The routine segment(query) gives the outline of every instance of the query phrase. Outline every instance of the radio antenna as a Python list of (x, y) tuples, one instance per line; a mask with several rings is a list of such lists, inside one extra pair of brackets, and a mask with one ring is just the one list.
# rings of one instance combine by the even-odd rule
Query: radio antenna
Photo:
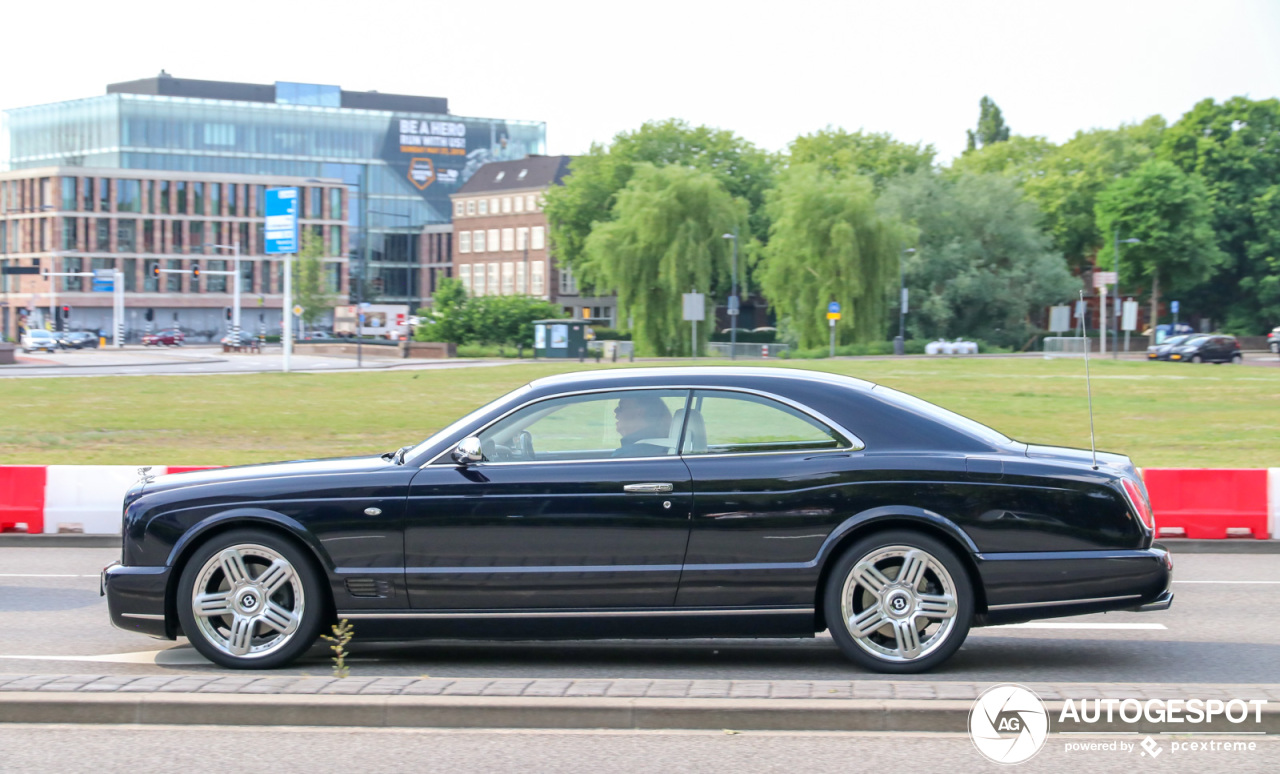
[(1080, 290), (1080, 316), (1080, 330), (1083, 343), (1086, 375), (1086, 383), (1090, 428), (1090, 439), (1092, 459), (1092, 469), (1098, 470), (1096, 454), (1096, 449), (1093, 412), (1092, 407), (1091, 382), (1089, 368), (1089, 352), (1091, 345), (1087, 337), (1087, 306), (1084, 302), (1083, 290)]

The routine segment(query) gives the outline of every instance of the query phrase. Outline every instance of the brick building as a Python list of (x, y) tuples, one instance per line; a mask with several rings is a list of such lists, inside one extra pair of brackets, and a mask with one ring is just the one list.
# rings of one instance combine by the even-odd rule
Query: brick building
[(616, 323), (616, 298), (582, 296), (570, 270), (557, 264), (547, 242), (548, 223), (541, 206), (546, 191), (567, 176), (572, 156), (531, 156), (520, 160), (490, 163), (480, 168), (453, 196), (453, 254), (454, 276), (460, 280), (470, 295), (531, 295), (564, 306), (567, 317), (603, 319), (612, 328)]

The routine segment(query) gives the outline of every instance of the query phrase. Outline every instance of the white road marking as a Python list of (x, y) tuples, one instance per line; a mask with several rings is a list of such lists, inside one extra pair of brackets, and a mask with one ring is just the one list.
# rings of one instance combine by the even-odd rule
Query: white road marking
[(988, 627), (995, 629), (1040, 629), (1063, 630), (1166, 630), (1167, 628), (1164, 624), (1156, 623), (1090, 623), (1086, 622), (1074, 623), (1048, 622), (1030, 622), (1017, 624)]
[(1227, 581), (1205, 580), (1175, 580), (1174, 583), (1191, 584), (1230, 584), (1253, 585), (1280, 585), (1280, 581)]
[(41, 574), (0, 574), (0, 578), (99, 578), (99, 574)]

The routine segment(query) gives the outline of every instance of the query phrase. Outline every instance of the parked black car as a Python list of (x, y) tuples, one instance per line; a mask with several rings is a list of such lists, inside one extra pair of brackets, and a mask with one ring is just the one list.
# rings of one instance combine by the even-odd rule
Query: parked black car
[(65, 349), (99, 348), (99, 337), (97, 333), (85, 331), (69, 331), (56, 334), (59, 346)]
[(1168, 358), (1173, 361), (1200, 363), (1204, 362), (1221, 363), (1227, 362), (1239, 364), (1243, 362), (1243, 356), (1239, 342), (1233, 336), (1219, 335), (1200, 335), (1192, 337), (1169, 351)]
[(1172, 350), (1194, 337), (1194, 334), (1185, 334), (1183, 335), (1171, 336), (1159, 344), (1147, 347), (1147, 355), (1149, 360), (1169, 360)]
[(782, 368), (660, 368), (585, 372), (539, 379), (475, 411), (420, 443), (380, 456), (270, 464), (143, 478), (124, 500), (122, 561), (103, 570), (103, 586), (115, 626), (168, 639), (184, 634), (209, 660), (233, 668), (282, 666), (303, 654), (338, 616), (354, 623), (357, 641), (422, 637), (509, 638), (810, 636), (827, 629), (845, 654), (866, 669), (909, 673), (937, 666), (957, 650), (971, 627), (1114, 610), (1161, 610), (1171, 605), (1172, 559), (1152, 540), (1155, 526), (1142, 481), (1125, 456), (1023, 444), (969, 419), (889, 388), (842, 376)]

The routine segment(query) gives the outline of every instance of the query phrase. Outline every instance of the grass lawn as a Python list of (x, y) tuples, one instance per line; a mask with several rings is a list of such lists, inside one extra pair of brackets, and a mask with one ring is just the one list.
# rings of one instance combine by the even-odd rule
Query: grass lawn
[[(4, 421), (0, 423), (0, 464), (224, 465), (288, 459), (382, 453), (415, 442), (468, 411), (538, 376), (598, 366), (540, 362), (499, 367), (440, 371), (371, 371), (355, 374), (291, 374), (17, 379), (0, 381)], [(1280, 369), (1092, 360), (1094, 405), (1099, 449), (1129, 454), (1140, 467), (1280, 467)], [(860, 377), (909, 392), (987, 424), (1021, 441), (1089, 447), (1083, 363), (1077, 360), (940, 358), (901, 360), (773, 361), (774, 365), (826, 370)]]

